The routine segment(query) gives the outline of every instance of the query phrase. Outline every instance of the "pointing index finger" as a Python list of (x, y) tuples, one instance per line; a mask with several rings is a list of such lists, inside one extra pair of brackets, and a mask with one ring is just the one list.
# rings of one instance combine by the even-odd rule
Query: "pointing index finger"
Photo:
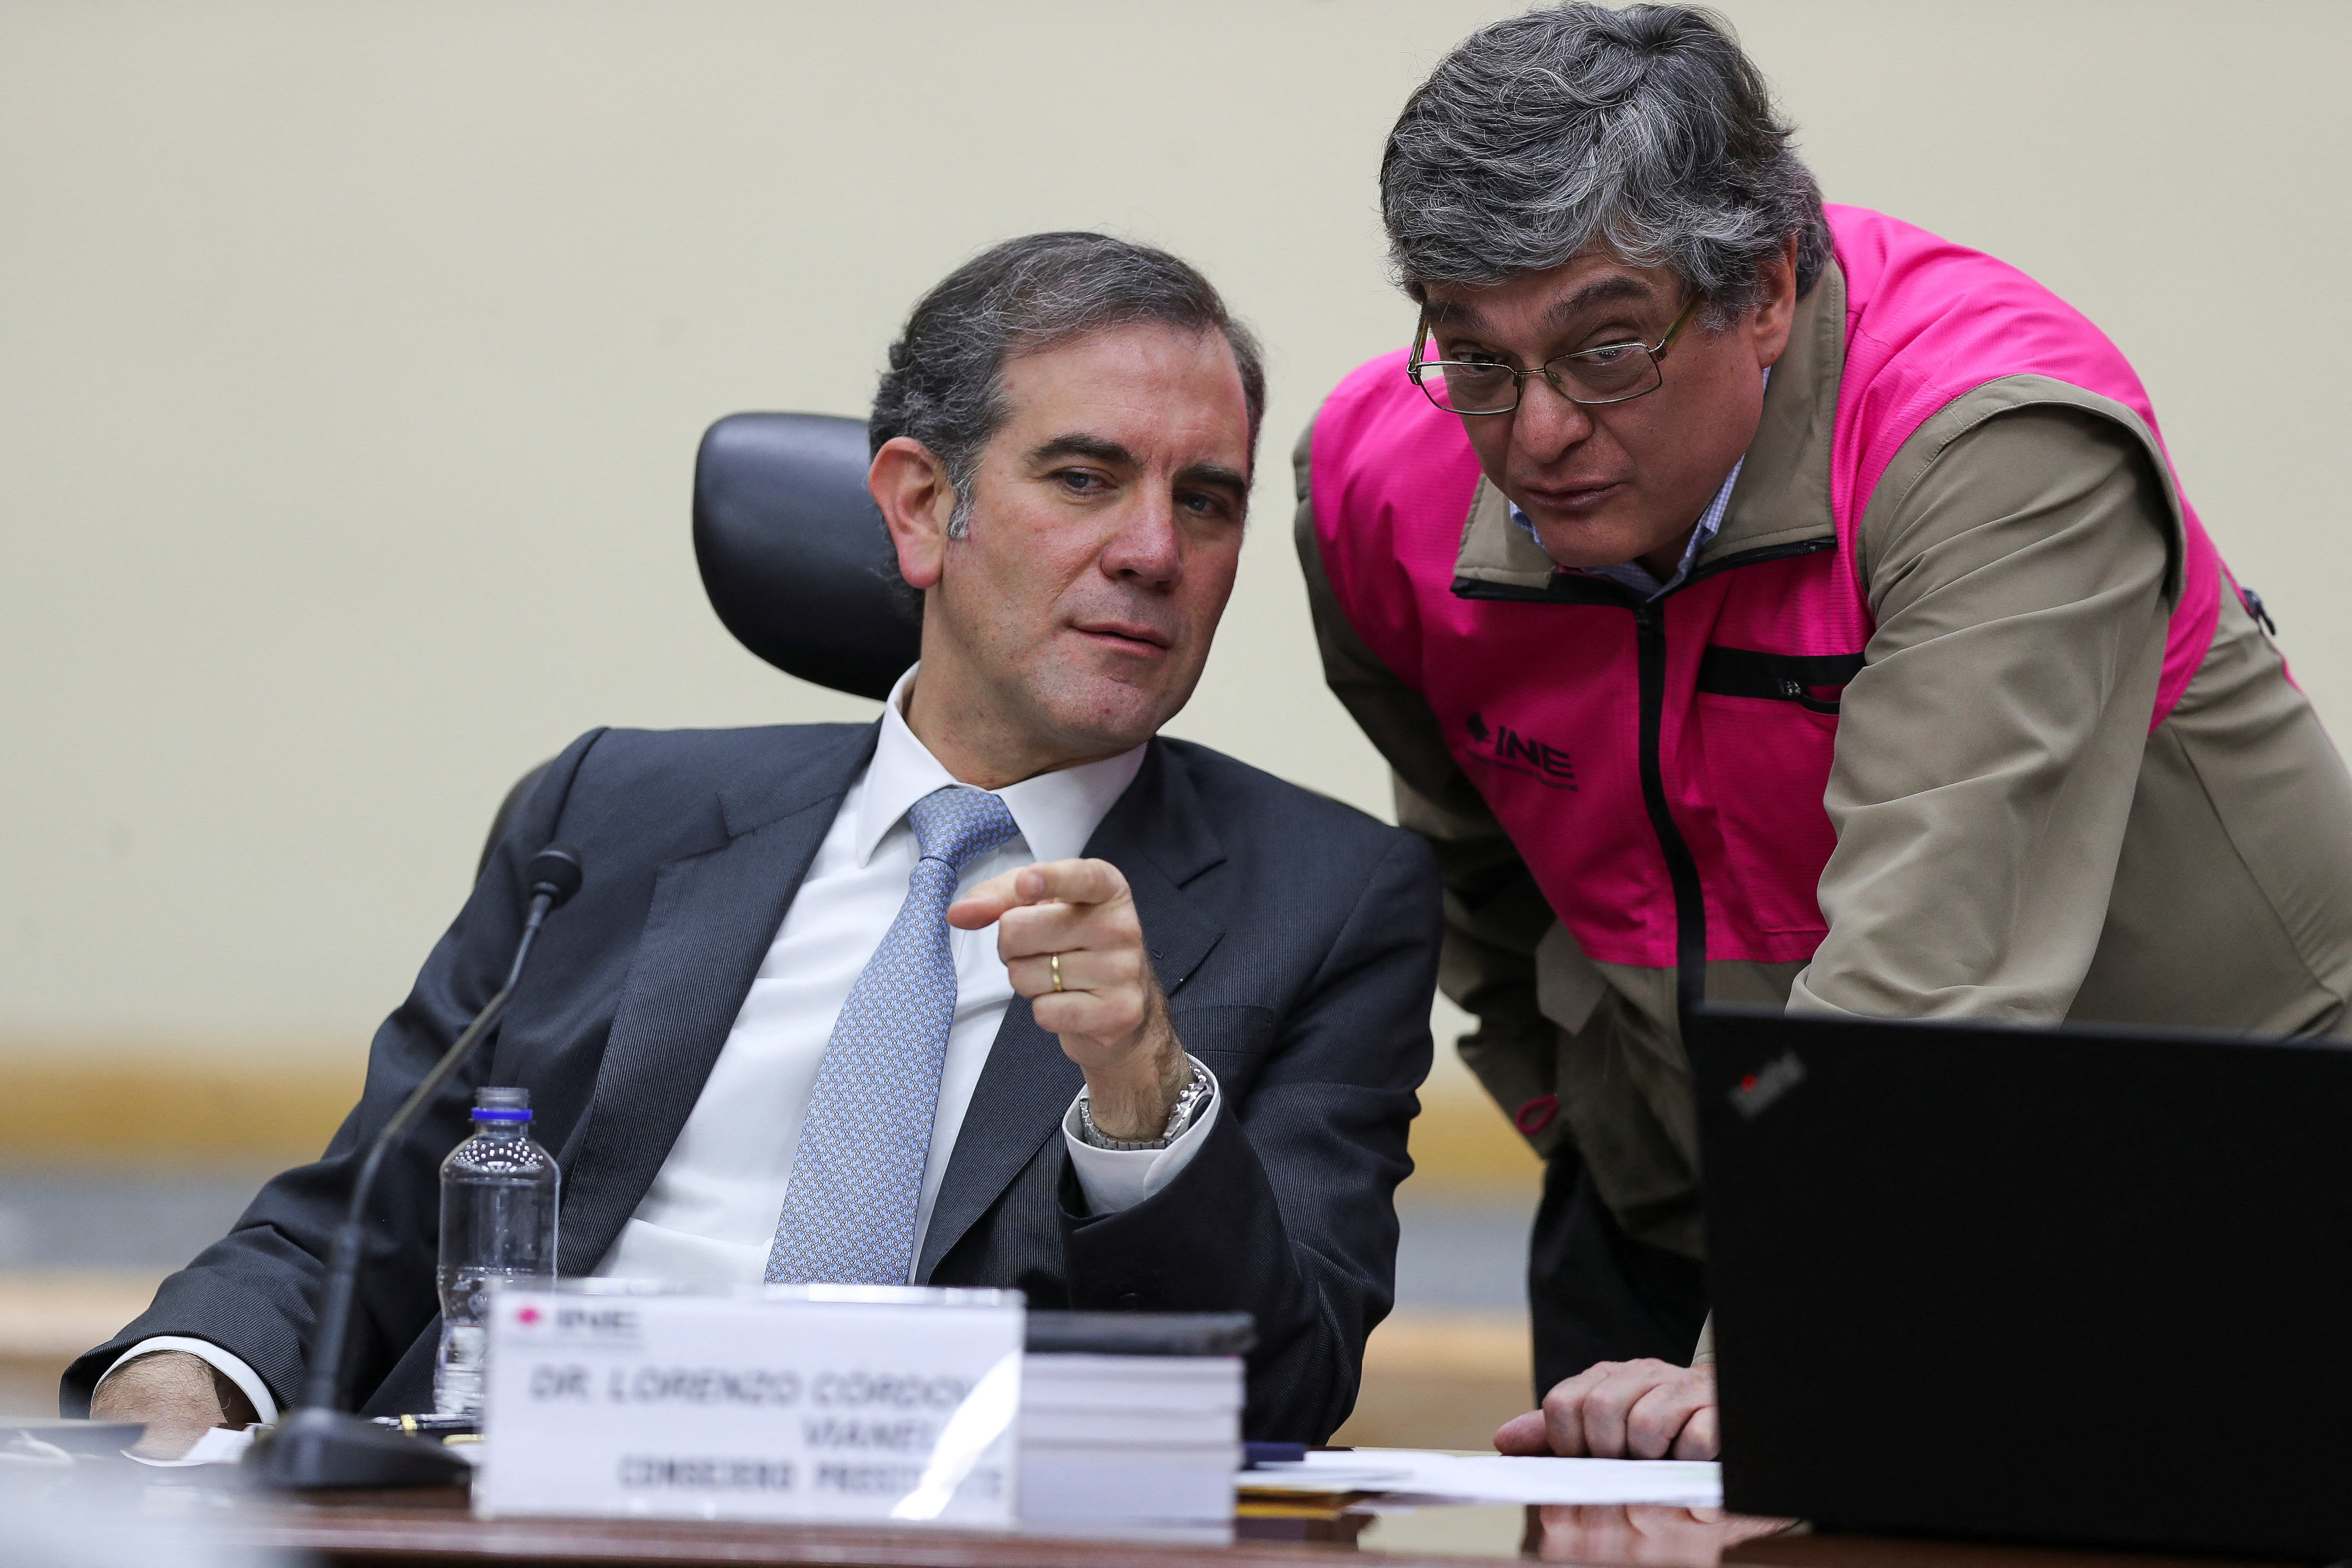
[(946, 914), (950, 924), (961, 930), (979, 930), (995, 922), (1009, 910), (1030, 900), (1021, 897), (1018, 886), (1020, 879), (1031, 872), (1030, 867), (999, 874), (978, 884), (951, 903)]
[(994, 922), (1011, 909), (1047, 902), (1097, 905), (1126, 895), (1126, 882), (1115, 868), (1100, 860), (1071, 859), (1030, 866), (998, 875), (972, 888), (951, 905), (948, 912), (949, 922), (960, 929), (978, 930)]
[(1058, 902), (1092, 905), (1113, 901), (1128, 893), (1124, 878), (1108, 863), (1096, 859), (1067, 859), (1031, 866), (1017, 873), (1021, 903)]

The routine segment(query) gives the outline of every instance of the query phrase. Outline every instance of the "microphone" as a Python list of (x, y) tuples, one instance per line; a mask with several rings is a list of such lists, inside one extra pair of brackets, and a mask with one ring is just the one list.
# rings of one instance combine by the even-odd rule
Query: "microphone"
[(469, 1476), (470, 1464), (441, 1446), (365, 1420), (346, 1411), (351, 1331), (365, 1238), (362, 1219), (383, 1159), (504, 1013), (547, 915), (576, 894), (583, 880), (579, 852), (560, 843), (545, 847), (526, 866), (524, 879), (530, 903), (506, 980), (379, 1131), (364, 1156), (343, 1220), (333, 1237), (303, 1399), (246, 1458), (264, 1484), (284, 1489), (454, 1485)]

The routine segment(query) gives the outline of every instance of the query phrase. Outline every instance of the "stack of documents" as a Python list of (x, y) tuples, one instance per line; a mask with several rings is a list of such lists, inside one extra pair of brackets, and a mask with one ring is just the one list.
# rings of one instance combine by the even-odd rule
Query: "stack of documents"
[(1266, 1494), (1377, 1494), (1397, 1501), (1472, 1503), (1666, 1505), (1693, 1508), (1721, 1505), (1720, 1467), (1714, 1462), (1472, 1456), (1414, 1450), (1360, 1448), (1348, 1451), (1310, 1452), (1298, 1463), (1259, 1464), (1242, 1478), (1244, 1491)]
[(1042, 1349), (1034, 1331), (1024, 1364), (1018, 1444), (1019, 1504), (1023, 1530), (1037, 1533), (1213, 1543), (1232, 1540), (1236, 1476), (1242, 1462), (1243, 1364), (1239, 1354), (1124, 1353)]

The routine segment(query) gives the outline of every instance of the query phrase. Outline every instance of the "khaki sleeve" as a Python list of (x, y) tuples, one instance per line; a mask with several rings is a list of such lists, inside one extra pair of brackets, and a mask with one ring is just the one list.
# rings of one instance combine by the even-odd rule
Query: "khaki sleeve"
[(1829, 933), (1791, 990), (1790, 1010), (2052, 1024), (2064, 1017), (2100, 941), (2165, 649), (2175, 526), (2162, 483), (2137, 437), (2110, 417), (2060, 405), (1970, 405), (1974, 394), (1936, 416), (1895, 456), (1860, 528), (1860, 569), (1878, 627), (1843, 700), (1826, 805), (1838, 838), (1819, 886)]
[[(1554, 918), (1515, 847), (1445, 747), (1438, 721), (1421, 695), (1386, 667), (1360, 638), (1337, 602), (1322, 561), (1309, 481), (1311, 426), (1294, 450), (1297, 493), (1296, 539), (1327, 683), (1392, 769), (1399, 824), (1427, 837), (1437, 853), (1443, 873), (1444, 925), (1439, 972), (1440, 989), (1478, 1020), (1478, 1029), (1456, 1043), (1459, 1054), (1507, 1113), (1556, 1089), (1557, 1033), (1538, 1008), (1536, 948)], [(1546, 1154), (1564, 1132), (1564, 1121), (1558, 1120), (1528, 1141)]]

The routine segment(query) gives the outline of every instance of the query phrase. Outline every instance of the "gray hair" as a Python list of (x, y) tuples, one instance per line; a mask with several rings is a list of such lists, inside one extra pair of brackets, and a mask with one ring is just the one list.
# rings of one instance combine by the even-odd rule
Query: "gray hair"
[(1232, 350), (1243, 382), (1253, 454), (1266, 400), (1262, 353), (1253, 333), (1230, 314), (1217, 291), (1199, 271), (1168, 252), (1091, 232), (1069, 231), (1033, 235), (1003, 242), (962, 265), (922, 297), (892, 348), (867, 421), (871, 452), (899, 435), (917, 439), (940, 461), (958, 499), (948, 532), (958, 539), (969, 533), (976, 477), (983, 449), (1010, 413), (1002, 395), (1002, 370), (1007, 362), (1105, 329), (1149, 322), (1196, 332), (1220, 331)]
[(1381, 173), (1382, 205), (1395, 278), (1418, 300), (1431, 283), (1488, 284), (1559, 266), (1598, 242), (1633, 265), (1664, 264), (1707, 298), (1705, 324), (1720, 329), (1756, 306), (1763, 265), (1795, 236), (1799, 292), (1809, 292), (1827, 263), (1832, 244), (1817, 182), (1791, 148), (1792, 128), (1776, 113), (1768, 84), (1717, 16), (1689, 5), (1564, 4), (1491, 25), (1459, 44), (1408, 100), (1388, 140)]

